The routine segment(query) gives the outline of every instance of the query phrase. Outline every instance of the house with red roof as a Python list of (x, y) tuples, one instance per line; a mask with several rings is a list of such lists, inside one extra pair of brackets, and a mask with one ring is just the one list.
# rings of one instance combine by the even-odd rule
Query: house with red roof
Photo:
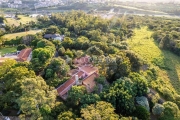
[(88, 57), (86, 54), (86, 56), (79, 58), (75, 58), (73, 61), (74, 65), (78, 67), (79, 66), (85, 65), (86, 64), (90, 64), (91, 63), (91, 59), (89, 55)]
[(32, 48), (26, 48), (22, 50), (21, 50), (19, 54), (17, 56), (16, 60), (22, 62), (26, 61), (30, 61), (32, 57)]
[(69, 75), (73, 76), (67, 81), (63, 84), (57, 88), (57, 91), (59, 95), (62, 99), (66, 100), (66, 99), (68, 96), (68, 92), (74, 84), (75, 85), (84, 85), (86, 88), (87, 92), (93, 92), (94, 88), (96, 85), (95, 81), (94, 81), (98, 76), (98, 68), (91, 65), (91, 64), (88, 64), (80, 66), (76, 69), (74, 70), (71, 70)]
[(18, 55), (10, 54), (9, 54), (4, 57), (1, 57), (0, 55), (0, 65), (2, 65), (2, 63), (9, 59), (13, 59), (19, 62), (30, 61), (32, 57), (32, 48), (28, 48), (21, 50), (19, 54)]

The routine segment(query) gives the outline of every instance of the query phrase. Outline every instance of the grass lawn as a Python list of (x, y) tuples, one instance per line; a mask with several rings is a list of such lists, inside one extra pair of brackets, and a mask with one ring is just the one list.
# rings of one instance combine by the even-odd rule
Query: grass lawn
[(36, 22), (37, 20), (38, 19), (27, 16), (23, 15), (19, 15), (17, 16), (21, 19), (19, 20), (17, 20), (13, 18), (9, 18), (5, 19), (8, 21), (4, 23), (6, 23), (12, 25), (14, 24), (16, 26), (20, 25), (20, 23), (25, 24), (31, 21), (32, 21)]
[(40, 30), (29, 30), (31, 31), (23, 32), (15, 33), (11, 34), (7, 34), (2, 37), (9, 40), (17, 37), (18, 35), (19, 37), (24, 36), (30, 34), (37, 34), (35, 33), (40, 32)]
[(165, 87), (172, 88), (172, 90), (175, 90), (179, 95), (180, 93), (180, 57), (176, 55), (171, 52), (164, 50), (159, 49), (158, 45), (156, 44), (151, 36), (153, 32), (148, 30), (147, 27), (143, 27), (143, 28), (134, 30), (135, 34), (132, 38), (132, 39), (128, 40), (128, 44), (131, 50), (135, 51), (137, 53), (145, 60), (150, 64), (156, 67), (157, 67), (158, 71), (159, 77), (162, 81), (162, 83), (157, 85), (157, 87)]
[(17, 48), (15, 47), (8, 47), (6, 48), (0, 48), (0, 54), (2, 55), (8, 53), (12, 53), (17, 51)]

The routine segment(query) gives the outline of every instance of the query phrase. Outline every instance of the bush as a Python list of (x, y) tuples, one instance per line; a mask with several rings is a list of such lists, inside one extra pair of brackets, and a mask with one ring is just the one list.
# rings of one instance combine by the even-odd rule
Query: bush
[(19, 46), (18, 44), (17, 51), (21, 51), (21, 50), (26, 48), (28, 47), (24, 44), (20, 44)]
[(175, 103), (168, 101), (164, 103), (163, 102), (164, 109), (165, 107), (164, 114), (166, 115), (173, 116), (174, 117), (178, 115), (179, 109), (178, 107)]
[(103, 51), (97, 47), (95, 46), (91, 46), (93, 47), (88, 48), (87, 53), (91, 55), (91, 54), (96, 55), (103, 55)]
[(174, 100), (174, 98), (172, 92), (172, 91), (167, 88), (163, 88), (162, 92), (165, 99), (170, 101)]
[(164, 114), (158, 119), (161, 120), (179, 120), (178, 114), (179, 110), (177, 105), (175, 103), (167, 101), (167, 103), (166, 101), (163, 105), (165, 109), (164, 110)]
[(160, 115), (158, 116), (162, 115), (162, 114), (164, 110), (165, 109), (163, 105), (159, 104), (155, 104), (155, 105), (152, 110), (153, 114), (156, 115)]
[(72, 51), (68, 49), (67, 49), (65, 53), (66, 56), (67, 54), (70, 58), (74, 58), (72, 57), (74, 56)]
[(140, 119), (145, 120), (149, 120), (150, 114), (146, 109), (146, 108), (142, 106), (138, 106), (136, 107), (135, 116), (138, 117)]
[(65, 52), (66, 52), (64, 48), (65, 47), (61, 47), (58, 49), (58, 53), (60, 56), (64, 56)]

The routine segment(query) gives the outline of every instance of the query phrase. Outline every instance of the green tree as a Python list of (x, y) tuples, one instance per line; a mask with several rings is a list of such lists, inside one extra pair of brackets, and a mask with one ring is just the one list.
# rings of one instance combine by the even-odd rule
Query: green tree
[(73, 58), (74, 54), (73, 53), (70, 49), (67, 49), (65, 53), (65, 55), (66, 55), (71, 58)]
[(82, 96), (81, 95), (80, 104), (84, 106), (87, 105), (93, 104), (97, 102), (98, 101), (100, 101), (100, 96), (96, 94), (91, 94), (93, 93), (90, 94), (86, 94)]
[(69, 90), (68, 95), (67, 102), (68, 100), (69, 105), (71, 105), (75, 106), (79, 105), (80, 100), (82, 96), (86, 93), (86, 90), (84, 86), (71, 86), (73, 87)]
[(128, 115), (134, 112), (135, 108), (134, 101), (134, 97), (135, 99), (136, 93), (134, 92), (134, 88), (135, 89), (132, 81), (128, 78), (124, 77), (125, 78), (121, 78), (113, 82), (112, 86), (107, 90), (101, 93), (103, 94), (101, 95), (103, 99), (111, 103), (115, 108), (117, 112), (122, 114), (124, 115)]
[(67, 73), (70, 69), (69, 65), (66, 64), (66, 61), (59, 57), (57, 58), (53, 58), (48, 66), (45, 71), (45, 78), (47, 78), (47, 79), (52, 77), (56, 77), (53, 75), (56, 73), (58, 77), (64, 77), (68, 74)]
[(51, 111), (52, 111), (51, 114), (52, 117), (53, 115), (54, 119), (58, 119), (57, 118), (59, 114), (59, 113), (63, 113), (63, 112), (67, 111), (67, 108), (63, 102), (58, 102), (58, 100), (55, 104), (55, 105)]
[(43, 39), (44, 40), (40, 40), (37, 44), (37, 48), (43, 48), (47, 46), (51, 46), (55, 48), (55, 45), (51, 42), (47, 40)]
[(33, 49), (32, 58), (38, 58), (40, 62), (41, 61), (43, 63), (44, 63), (50, 60), (51, 56), (51, 52), (47, 49), (43, 48), (38, 48), (34, 50)]
[(59, 115), (58, 116), (58, 120), (75, 120), (76, 116), (70, 111), (65, 111), (67, 112), (64, 112)]
[(130, 73), (129, 78), (133, 81), (135, 88), (136, 86), (136, 91), (135, 91), (137, 96), (142, 96), (146, 94), (147, 94), (148, 86), (147, 79), (141, 75), (137, 73)]
[(62, 45), (65, 49), (70, 48), (72, 48), (74, 44), (74, 43), (71, 38), (67, 37), (65, 37), (62, 43)]
[(63, 46), (58, 49), (58, 53), (60, 56), (64, 56), (66, 51), (65, 50)]
[(106, 63), (108, 63), (107, 66), (108, 66), (107, 73), (107, 77), (110, 82), (112, 82), (114, 80), (118, 79), (122, 77), (127, 77), (131, 71), (131, 65), (129, 60), (125, 55), (125, 54), (121, 52), (122, 53), (119, 53), (115, 56), (117, 57), (111, 57), (107, 58), (110, 60)]
[(5, 61), (5, 63), (4, 61), (0, 67), (0, 78), (8, 73), (12, 67), (16, 64), (18, 63), (14, 60), (9, 59)]
[(19, 46), (18, 44), (17, 50), (20, 51), (23, 49), (27, 48), (28, 47), (24, 44), (20, 44)]
[(155, 105), (152, 109), (152, 111), (154, 115), (158, 115), (159, 116), (163, 114), (164, 110), (165, 109), (163, 105), (159, 104), (155, 104)]
[(150, 118), (150, 114), (146, 109), (145, 107), (141, 106), (137, 106), (136, 109), (135, 113), (136, 117), (138, 117), (140, 119), (145, 120), (149, 120)]
[(176, 117), (178, 114), (179, 110), (178, 106), (174, 103), (169, 101), (167, 101), (163, 103), (163, 105), (165, 109), (164, 110), (164, 114), (167, 115)]
[(126, 55), (129, 59), (131, 63), (131, 70), (135, 72), (137, 71), (138, 72), (139, 71), (141, 66), (142, 66), (142, 62), (143, 63), (141, 59), (138, 55), (131, 51), (127, 51), (129, 50), (125, 51), (126, 53)]
[(96, 104), (92, 104), (86, 107), (81, 109), (81, 117), (85, 120), (100, 120), (98, 119), (105, 120), (119, 120), (119, 116), (113, 111), (115, 110), (111, 104), (107, 102), (101, 101), (97, 102)]
[(91, 46), (93, 47), (88, 48), (87, 53), (91, 55), (103, 55), (103, 51), (97, 47), (95, 46)]
[(45, 34), (51, 34), (60, 33), (60, 32), (57, 26), (50, 25), (52, 26), (49, 27), (45, 30)]
[[(22, 95), (21, 84), (23, 83), (22, 80), (27, 77), (31, 77), (33, 78), (35, 77), (35, 73), (32, 71), (28, 71), (28, 69), (24, 67), (20, 66), (21, 67), (16, 67), (10, 68), (10, 70), (1, 78), (1, 82), (4, 82), (4, 86), (3, 91), (4, 91), (1, 101), (5, 104), (3, 105), (7, 104), (11, 106), (8, 107), (12, 107), (17, 109), (18, 108), (16, 104), (16, 99), (17, 99)], [(14, 104), (14, 106), (11, 105)], [(9, 99), (10, 98), (12, 99)]]
[(31, 117), (31, 119), (37, 119), (44, 115), (46, 116), (50, 114), (51, 113), (51, 109), (55, 106), (56, 96), (57, 95), (56, 90), (53, 89), (55, 88), (50, 88), (41, 77), (37, 77), (35, 78), (27, 78), (23, 80), (22, 81), (21, 89), (22, 91), (22, 95), (16, 100), (20, 108), (25, 115), (30, 115)]

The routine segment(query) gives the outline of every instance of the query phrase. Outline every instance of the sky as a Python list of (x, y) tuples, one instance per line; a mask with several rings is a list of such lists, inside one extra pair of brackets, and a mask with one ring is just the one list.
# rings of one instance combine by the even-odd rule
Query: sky
[[(126, 1), (131, 1), (144, 2), (172, 2), (172, 1), (176, 2), (180, 2), (180, 0), (125, 0)], [(123, 0), (123, 1), (124, 1), (124, 0)]]

